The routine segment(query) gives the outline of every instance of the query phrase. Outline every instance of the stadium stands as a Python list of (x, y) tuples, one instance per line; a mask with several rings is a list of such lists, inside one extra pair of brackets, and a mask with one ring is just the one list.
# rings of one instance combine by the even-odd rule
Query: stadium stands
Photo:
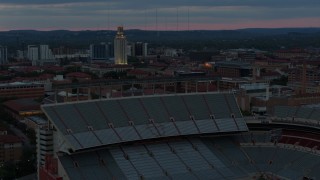
[[(320, 177), (317, 167), (320, 163), (319, 155), (311, 153), (307, 153), (293, 149), (282, 148), (281, 146), (239, 146), (236, 142), (238, 138), (228, 137), (215, 137), (211, 138), (186, 138), (169, 142), (163, 141), (153, 143), (130, 145), (120, 145), (91, 152), (87, 152), (79, 154), (61, 156), (59, 158), (68, 175), (75, 178), (84, 179), (91, 177), (98, 179), (102, 177), (106, 179), (191, 179), (238, 179), (248, 177), (252, 177), (257, 174), (272, 174), (276, 177), (281, 177), (291, 179), (301, 179), (305, 176), (312, 177)], [(104, 159), (103, 164), (100, 160)]]
[[(154, 180), (171, 179), (185, 180), (194, 179), (258, 179), (262, 175), (271, 179), (302, 179), (306, 177), (315, 179), (320, 177), (320, 172), (318, 168), (320, 164), (320, 136), (316, 133), (311, 133), (279, 129), (254, 131), (249, 131), (233, 94), (223, 93), (198, 93), (196, 94), (183, 94), (119, 98), (60, 104), (47, 105), (41, 106), (55, 131), (54, 151), (59, 163), (59, 171), (57, 177), (65, 179), (150, 179)], [(299, 119), (308, 119), (317, 120), (319, 110), (307, 107), (275, 106), (272, 116), (290, 123)]]
[(283, 118), (293, 118), (291, 117), (305, 119), (318, 120), (319, 122), (320, 118), (320, 109), (318, 108), (307, 107), (301, 106), (296, 106), (298, 107), (292, 106), (275, 106), (274, 108), (274, 112), (272, 113), (271, 114), (276, 117)]
[(74, 151), (95, 147), (117, 143), (173, 136), (201, 134), (223, 132), (232, 132), (247, 131), (248, 129), (235, 100), (232, 94), (222, 94), (204, 93), (202, 94), (189, 94), (167, 95), (147, 97), (134, 97), (93, 101), (63, 104), (45, 105), (42, 108), (52, 124), (65, 136), (70, 145), (70, 149)]

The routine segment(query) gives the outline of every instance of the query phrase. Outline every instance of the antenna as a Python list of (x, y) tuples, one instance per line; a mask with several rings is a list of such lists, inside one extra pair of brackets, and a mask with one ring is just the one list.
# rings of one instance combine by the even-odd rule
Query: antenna
[(167, 17), (165, 15), (165, 31), (167, 31)]
[(108, 4), (107, 15), (107, 29), (110, 30), (110, 4)]
[(190, 29), (190, 17), (189, 10), (190, 10), (188, 6), (187, 16), (188, 20), (187, 18), (187, 25), (188, 27), (187, 28), (189, 32)]
[(144, 13), (144, 20), (145, 26), (144, 24), (145, 28), (144, 26), (145, 31), (147, 31), (147, 11), (145, 8)]
[(158, 9), (156, 7), (156, 26), (157, 36), (159, 36), (158, 23)]
[(178, 10), (178, 6), (176, 9), (176, 31), (179, 31), (179, 23)]

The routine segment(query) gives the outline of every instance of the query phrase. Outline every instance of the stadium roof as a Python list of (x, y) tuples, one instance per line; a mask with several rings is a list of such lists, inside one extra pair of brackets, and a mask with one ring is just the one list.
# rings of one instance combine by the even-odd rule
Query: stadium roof
[(226, 132), (232, 132), (247, 131), (248, 129), (233, 95), (234, 94), (202, 93), (195, 94), (183, 94), (121, 98), (71, 103), (47, 105), (41, 106), (44, 112), (55, 127), (65, 138), (73, 151), (102, 146), (126, 142), (166, 137), (177, 136), (206, 134)]

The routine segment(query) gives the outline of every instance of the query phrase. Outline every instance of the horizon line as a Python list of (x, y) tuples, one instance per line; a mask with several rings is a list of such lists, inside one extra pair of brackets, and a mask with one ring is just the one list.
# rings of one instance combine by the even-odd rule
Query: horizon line
[[(157, 30), (153, 29), (145, 29), (135, 28), (125, 29), (125, 31), (141, 31), (158, 32), (156, 31), (163, 32), (179, 32), (198, 31), (232, 31), (250, 29), (295, 29), (320, 29), (320, 26), (314, 27), (316, 26), (307, 26), (303, 27), (251, 27), (245, 28), (225, 29), (186, 29), (176, 30), (172, 29), (165, 30), (161, 29)], [(40, 31), (44, 32), (57, 31), (69, 31), (73, 32), (80, 31), (117, 31), (116, 29), (114, 30), (107, 29), (93, 28), (84, 28), (82, 29), (16, 29), (4, 30), (0, 30), (0, 32), (20, 31)]]

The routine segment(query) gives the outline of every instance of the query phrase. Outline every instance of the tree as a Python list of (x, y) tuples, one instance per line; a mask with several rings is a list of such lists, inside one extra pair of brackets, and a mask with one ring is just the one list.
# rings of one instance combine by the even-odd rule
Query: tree
[(34, 130), (30, 128), (26, 130), (26, 134), (29, 139), (31, 144), (34, 145), (36, 144), (36, 134), (35, 130)]
[(127, 72), (122, 72), (110, 71), (112, 72), (105, 73), (103, 76), (104, 78), (109, 79), (122, 79), (127, 77)]
[(18, 177), (20, 177), (28, 175), (36, 172), (36, 154), (35, 149), (26, 148), (23, 150), (23, 154), (21, 158), (21, 161), (16, 164), (16, 166), (17, 172), (16, 172)]
[(15, 164), (12, 162), (6, 162), (0, 166), (0, 175), (1, 179), (6, 180), (11, 180), (16, 178), (16, 173), (17, 175), (16, 171), (17, 171)]
[(270, 85), (281, 85), (286, 86), (288, 82), (288, 77), (283, 75), (278, 79), (275, 79), (270, 82)]

